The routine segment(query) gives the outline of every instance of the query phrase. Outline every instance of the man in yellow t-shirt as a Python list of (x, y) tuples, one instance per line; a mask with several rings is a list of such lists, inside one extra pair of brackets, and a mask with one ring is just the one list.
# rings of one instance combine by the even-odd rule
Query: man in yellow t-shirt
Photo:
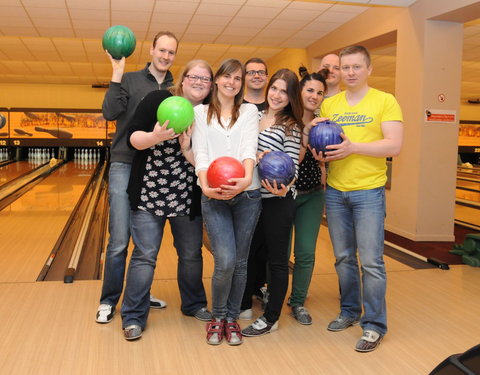
[[(329, 231), (336, 259), (336, 269), (340, 284), (341, 298), (341, 312), (328, 326), (329, 331), (341, 331), (359, 322), (363, 330), (363, 334), (354, 349), (360, 352), (368, 352), (376, 349), (387, 331), (385, 294), (386, 290), (386, 273), (383, 259), (385, 203), (386, 157), (398, 155), (401, 149), (403, 134), (403, 119), (401, 110), (393, 95), (368, 87), (368, 78), (372, 71), (372, 67), (368, 50), (361, 46), (351, 46), (342, 50), (340, 54), (341, 77), (346, 90), (324, 101), (321, 110), (321, 117), (326, 117), (340, 124), (343, 130), (341, 145), (329, 146), (324, 158), (314, 152), (316, 158), (329, 162), (329, 171), (326, 194), (326, 209)], [(361, 262), (362, 278), (358, 269), (357, 252)]]

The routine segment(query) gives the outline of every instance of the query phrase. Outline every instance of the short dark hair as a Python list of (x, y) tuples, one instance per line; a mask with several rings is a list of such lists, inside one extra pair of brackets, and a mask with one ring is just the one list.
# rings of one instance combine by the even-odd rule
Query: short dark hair
[(364, 47), (360, 45), (352, 45), (354, 46), (349, 46), (344, 48), (339, 54), (340, 60), (343, 56), (348, 55), (350, 55), (358, 53), (363, 54), (368, 67), (369, 67), (371, 63), (371, 59), (369, 51)]
[(157, 40), (161, 37), (163, 36), (167, 36), (171, 38), (175, 39), (175, 40), (177, 44), (177, 50), (178, 48), (179, 41), (178, 38), (172, 32), (168, 31), (160, 31), (154, 36), (153, 43), (153, 48), (155, 48)]
[(266, 64), (264, 60), (260, 58), (256, 57), (252, 57), (245, 62), (244, 66), (245, 70), (247, 66), (249, 63), (257, 63), (262, 64), (264, 65), (266, 74), (268, 75), (268, 69)]

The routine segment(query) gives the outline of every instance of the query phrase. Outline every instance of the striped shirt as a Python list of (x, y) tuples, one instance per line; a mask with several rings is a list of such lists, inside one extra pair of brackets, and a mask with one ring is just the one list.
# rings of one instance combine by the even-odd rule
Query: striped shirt
[[(295, 178), (298, 178), (299, 159), (299, 155), (301, 144), (301, 134), (299, 128), (295, 127), (291, 133), (287, 135), (283, 126), (274, 125), (260, 132), (258, 138), (258, 152), (262, 152), (267, 150), (274, 151), (281, 151), (286, 153), (291, 157), (295, 164), (296, 171), (295, 174)], [(261, 190), (262, 198), (278, 197), (278, 196), (270, 193), (269, 191), (262, 187)], [(295, 185), (291, 185), (290, 189), (294, 197), (296, 196)]]

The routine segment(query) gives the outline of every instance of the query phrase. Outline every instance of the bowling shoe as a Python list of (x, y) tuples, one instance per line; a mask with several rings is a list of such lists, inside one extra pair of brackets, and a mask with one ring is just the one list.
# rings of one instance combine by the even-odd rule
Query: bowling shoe
[(108, 323), (113, 319), (115, 312), (115, 307), (107, 304), (101, 304), (98, 308), (96, 316), (96, 322), (101, 324)]
[(243, 336), (252, 337), (264, 335), (269, 333), (278, 329), (278, 320), (274, 323), (268, 322), (264, 316), (260, 316), (254, 323), (242, 330), (241, 332)]
[(167, 307), (167, 303), (164, 301), (157, 298), (152, 295), (150, 295), (150, 308), (158, 309), (162, 309)]
[(142, 329), (140, 326), (136, 325), (131, 325), (124, 328), (124, 337), (125, 339), (130, 341), (138, 339), (142, 336)]
[(292, 309), (292, 315), (300, 324), (304, 325), (308, 325), (312, 324), (312, 318), (307, 309), (303, 306), (293, 306)]
[(383, 337), (377, 332), (372, 330), (365, 330), (362, 337), (360, 339), (357, 343), (355, 349), (356, 351), (361, 352), (369, 352), (374, 350), (379, 346), (381, 342)]

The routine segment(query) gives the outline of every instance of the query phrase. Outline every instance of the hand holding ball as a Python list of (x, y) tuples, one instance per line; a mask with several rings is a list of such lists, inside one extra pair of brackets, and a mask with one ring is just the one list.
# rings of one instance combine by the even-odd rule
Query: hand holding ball
[(134, 33), (127, 27), (120, 25), (115, 25), (106, 30), (103, 36), (102, 43), (103, 49), (108, 51), (112, 58), (119, 61), (123, 57), (128, 57), (134, 52), (136, 44), (136, 39)]
[(167, 127), (174, 130), (176, 134), (181, 134), (193, 123), (194, 117), (193, 105), (185, 98), (178, 96), (172, 96), (162, 101), (157, 110), (157, 119), (161, 126), (166, 120), (170, 120)]
[(243, 166), (240, 161), (232, 157), (224, 156), (226, 157), (220, 157), (214, 160), (210, 165), (207, 171), (207, 179), (208, 183), (211, 188), (217, 188), (223, 185), (234, 185), (234, 183), (227, 182), (230, 178), (241, 178), (245, 177), (245, 171)]
[(258, 169), (261, 180), (267, 180), (273, 187), (276, 180), (277, 187), (280, 188), (281, 184), (286, 186), (294, 179), (296, 170), (295, 164), (289, 155), (280, 151), (274, 151), (265, 153), (258, 163)]
[(311, 148), (315, 149), (318, 154), (323, 153), (323, 154), (327, 151), (326, 146), (331, 145), (336, 145), (342, 143), (343, 140), (340, 135), (343, 131), (341, 126), (335, 122), (331, 121), (323, 121), (312, 127), (309, 133), (309, 140), (308, 142)]

